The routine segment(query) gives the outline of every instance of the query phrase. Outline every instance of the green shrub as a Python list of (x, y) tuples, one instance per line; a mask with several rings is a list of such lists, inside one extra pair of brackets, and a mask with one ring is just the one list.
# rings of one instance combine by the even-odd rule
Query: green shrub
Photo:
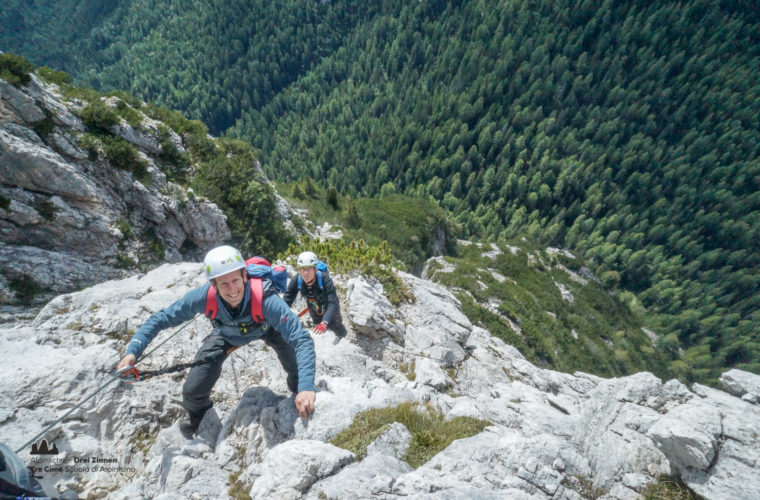
[(117, 227), (124, 237), (124, 238), (128, 238), (132, 236), (132, 229), (131, 225), (127, 219), (121, 219), (116, 223)]
[(64, 72), (52, 69), (46, 66), (41, 67), (37, 68), (36, 72), (39, 77), (48, 83), (52, 83), (56, 84), (60, 86), (65, 85), (69, 85), (73, 82), (71, 76)]
[(79, 136), (78, 139), (79, 144), (86, 150), (88, 151), (88, 157), (91, 162), (97, 160), (100, 151), (103, 145), (102, 141), (96, 136), (90, 133), (84, 133)]
[(155, 232), (154, 228), (149, 228), (143, 235), (143, 240), (146, 244), (147, 249), (151, 257), (156, 260), (163, 260), (165, 251), (165, 246), (161, 240)]
[(308, 176), (305, 181), (304, 192), (306, 196), (313, 199), (318, 199), (322, 197), (320, 195), (313, 180)]
[(388, 298), (395, 306), (403, 302), (414, 302), (414, 297), (398, 276), (393, 272), (392, 268), (401, 264), (392, 255), (387, 243), (383, 242), (376, 246), (369, 245), (362, 240), (354, 241), (344, 238), (339, 240), (311, 241), (303, 245), (291, 244), (285, 252), (278, 257), (284, 260), (290, 259), (294, 264), (296, 255), (303, 251), (310, 250), (317, 254), (319, 258), (327, 263), (331, 272), (343, 274), (358, 274), (373, 277), (383, 284), (385, 293)]
[(4, 209), (5, 210), (9, 209), (11, 201), (9, 198), (1, 194), (0, 195), (0, 208)]
[(46, 199), (37, 199), (34, 204), (36, 211), (45, 219), (49, 221), (53, 221), (56, 216), (57, 210), (54, 204), (50, 200)]
[(43, 138), (49, 134), (54, 130), (55, 124), (53, 118), (46, 113), (46, 117), (38, 121), (33, 123), (32, 128), (39, 137)]
[(120, 90), (112, 91), (106, 95), (117, 97), (122, 101), (126, 103), (130, 106), (135, 109), (140, 109), (143, 105), (142, 101), (138, 98), (127, 92)]
[(137, 263), (137, 262), (125, 253), (119, 253), (116, 257), (116, 262), (115, 267), (122, 269), (130, 269), (134, 267)]
[(395, 422), (403, 424), (413, 436), (409, 448), (402, 459), (415, 468), (425, 463), (455, 440), (476, 435), (492, 423), (470, 417), (459, 417), (446, 421), (444, 415), (438, 412), (428, 405), (424, 406), (409, 402), (391, 408), (371, 409), (357, 414), (351, 425), (329, 442), (350, 451), (360, 460), (365, 456), (367, 447), (386, 430), (389, 425)]
[(26, 305), (31, 304), (35, 297), (45, 291), (45, 288), (36, 282), (32, 276), (24, 275), (19, 278), (14, 278), (9, 281), (9, 288), (15, 293), (16, 297), (20, 303)]
[(179, 134), (201, 135), (206, 136), (208, 129), (205, 124), (197, 120), (191, 120), (185, 117), (182, 113), (149, 103), (144, 106), (143, 110), (149, 117), (162, 122)]
[(68, 99), (79, 99), (86, 102), (91, 103), (98, 101), (105, 95), (91, 88), (77, 87), (69, 85), (65, 85), (61, 87), (62, 94)]
[[(328, 189), (323, 192), (307, 177), (302, 183), (278, 184), (279, 193), (292, 193), (291, 205), (308, 210), (310, 220), (317, 224), (325, 222), (344, 227), (346, 236), (353, 239), (363, 239), (374, 246), (386, 241), (394, 256), (403, 264), (399, 267), (414, 273), (420, 273), (425, 260), (434, 254), (434, 244), (443, 243), (443, 253), (450, 254), (456, 252), (455, 234), (458, 230), (457, 226), (449, 220), (444, 212), (433, 201), (394, 194), (381, 198), (355, 200), (350, 194), (342, 200), (335, 190)], [(338, 210), (329, 200), (335, 196), (335, 204), (344, 210)], [(442, 241), (435, 240), (442, 237)]]
[(142, 115), (132, 107), (128, 103), (123, 100), (118, 100), (116, 103), (116, 115), (122, 118), (134, 128), (138, 128), (142, 122)]
[(292, 190), (292, 194), (294, 198), (300, 200), (304, 200), (305, 198), (305, 194), (303, 190), (300, 185), (301, 184), (295, 183), (293, 186)]
[(116, 111), (97, 98), (79, 112), (79, 116), (87, 127), (92, 130), (108, 132), (109, 127), (116, 125), (119, 121)]
[[(192, 161), (197, 162), (209, 160), (218, 154), (218, 149), (214, 140), (209, 137), (206, 132), (198, 133), (185, 132), (183, 135), (184, 137), (184, 142), (191, 155)], [(179, 132), (175, 128), (175, 132)]]
[(142, 180), (146, 178), (148, 173), (145, 161), (140, 158), (137, 148), (132, 144), (117, 136), (104, 135), (100, 138), (103, 144), (103, 150), (106, 157), (113, 166), (120, 169), (133, 172), (137, 178)]
[(354, 229), (361, 227), (361, 220), (358, 213), (355, 200), (350, 196), (346, 204), (346, 209), (345, 220), (347, 227)]
[(191, 159), (189, 154), (185, 152), (181, 153), (172, 141), (169, 131), (165, 130), (160, 141), (161, 151), (159, 158), (165, 162), (164, 170), (169, 180), (184, 185), (187, 181), (188, 172), (191, 166)]
[(34, 66), (28, 60), (21, 56), (10, 53), (2, 53), (0, 56), (0, 78), (1, 78), (16, 86), (25, 85), (31, 80), (30, 73), (34, 70)]
[(272, 256), (286, 249), (293, 240), (292, 234), (285, 228), (279, 213), (273, 190), (264, 178), (254, 168), (255, 156), (251, 147), (241, 141), (221, 139), (216, 142), (219, 148), (214, 151), (210, 159), (197, 164), (191, 187), (199, 194), (204, 196), (214, 203), (225, 213), (232, 235), (232, 243), (245, 253)]
[[(435, 281), (453, 289), (462, 306), (463, 312), (472, 322), (519, 349), (526, 358), (540, 366), (571, 373), (578, 370), (601, 376), (618, 376), (645, 370), (663, 378), (671, 377), (669, 365), (675, 353), (652, 348), (651, 340), (641, 329), (646, 317), (627, 306), (633, 296), (626, 296), (625, 302), (609, 295), (603, 287), (591, 281), (584, 285), (574, 281), (566, 271), (551, 267), (551, 260), (538, 250), (531, 250), (529, 242), (521, 242), (520, 251), (513, 255), (507, 248), (497, 255), (482, 256), (490, 247), (472, 245), (459, 247), (459, 257), (446, 257), (446, 263), (454, 268), (454, 272), (438, 272), (431, 274)], [(562, 297), (559, 285), (572, 294), (573, 302)], [(583, 262), (564, 262), (565, 267), (578, 268)], [(540, 264), (539, 259), (545, 260), (547, 268)], [(488, 305), (496, 299), (498, 306)]]

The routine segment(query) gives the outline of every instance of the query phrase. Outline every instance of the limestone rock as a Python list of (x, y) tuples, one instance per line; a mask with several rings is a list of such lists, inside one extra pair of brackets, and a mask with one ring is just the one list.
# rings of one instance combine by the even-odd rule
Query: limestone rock
[(263, 462), (252, 466), (255, 481), (250, 492), (251, 498), (273, 498), (292, 499), (301, 498), (302, 494), (316, 482), (333, 474), (338, 470), (353, 461), (353, 454), (340, 448), (319, 441), (309, 440), (291, 440), (272, 448), (264, 458)]
[(388, 335), (398, 343), (403, 343), (404, 327), (397, 312), (382, 292), (371, 285), (362, 277), (348, 279), (347, 301), (350, 307), (348, 316), (355, 331), (373, 338), (382, 338)]
[(756, 404), (760, 404), (760, 376), (744, 371), (736, 369), (732, 369), (722, 374), (720, 381), (729, 393), (738, 397), (742, 397), (749, 402)]
[[(3, 201), (0, 210), (0, 267), (5, 280), (24, 284), (27, 294), (2, 293), (2, 303), (43, 302), (54, 295), (123, 275), (121, 269), (156, 260), (179, 262), (183, 257), (181, 249), (196, 248), (196, 253), (186, 252), (185, 257), (199, 258), (204, 250), (231, 237), (225, 217), (217, 207), (183, 187), (169, 182), (156, 165), (156, 156), (161, 154), (159, 123), (144, 116), (141, 125), (135, 128), (123, 121), (113, 127), (113, 133), (136, 145), (140, 156), (146, 163), (149, 180), (136, 178), (132, 172), (116, 169), (102, 153), (93, 156), (80, 144), (86, 128), (73, 112), (82, 108), (81, 102), (63, 100), (56, 85), (44, 84), (34, 76), (28, 85), (16, 87), (0, 80), (0, 195)], [(169, 130), (168, 140), (180, 152), (184, 151), (181, 138)], [(35, 132), (35, 126), (44, 121), (53, 129), (41, 136)], [(111, 97), (105, 103), (116, 107), (117, 97)]]
[[(661, 474), (677, 474), (703, 498), (760, 498), (758, 427), (760, 407), (731, 394), (696, 384), (691, 389), (674, 380), (664, 382), (648, 373), (608, 379), (582, 373), (561, 373), (533, 366), (514, 348), (460, 318), (461, 309), (445, 289), (411, 276), (400, 274), (419, 300), (393, 310), (408, 327), (401, 347), (386, 337), (375, 342), (386, 349), (391, 345), (425, 356), (434, 349), (418, 350), (433, 338), (453, 354), (417, 363), (418, 380), (409, 381), (385, 352), (357, 337), (338, 338), (329, 333), (315, 337), (317, 411), (306, 421), (299, 418), (276, 355), (260, 341), (232, 353), (212, 394), (215, 405), (205, 416), (195, 439), (187, 440), (178, 432), (183, 374), (162, 376), (131, 385), (114, 381), (43, 436), (60, 450), (58, 459), (70, 461), (95, 456), (112, 461), (113, 470), (43, 472), (42, 484), (50, 494), (64, 498), (228, 498), (229, 476), (236, 476), (235, 490), (249, 492), (253, 498), (515, 498), (579, 500), (593, 494), (606, 499), (635, 499)], [(145, 274), (107, 282), (53, 299), (34, 317), (6, 317), (0, 324), (0, 350), (3, 354), (4, 382), (0, 387), (0, 441), (15, 449), (108, 381), (129, 337), (149, 316), (204, 282), (198, 263), (165, 264)], [(329, 442), (361, 413), (406, 402), (426, 404), (443, 414), (445, 422), (464, 416), (487, 421), (483, 432), (453, 442), (415, 470), (400, 459), (413, 443), (410, 429), (394, 422), (371, 443), (363, 460)], [(155, 369), (190, 360), (213, 327), (201, 316), (184, 325), (158, 335), (138, 364), (143, 369)], [(443, 393), (424, 372), (449, 374), (454, 367), (456, 374)], [(351, 315), (361, 302), (348, 301), (346, 315)], [(19, 456), (28, 463), (32, 458), (27, 447)]]
[(404, 425), (397, 422), (394, 422), (374, 441), (367, 447), (367, 456), (380, 455), (401, 459), (406, 452), (412, 439), (412, 435)]

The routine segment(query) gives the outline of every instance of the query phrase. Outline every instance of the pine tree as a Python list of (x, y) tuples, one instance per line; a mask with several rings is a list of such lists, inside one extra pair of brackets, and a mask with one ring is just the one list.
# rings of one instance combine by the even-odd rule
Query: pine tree
[(361, 221), (358, 214), (356, 205), (355, 201), (353, 197), (349, 196), (346, 203), (346, 226), (350, 228), (357, 228), (361, 226)]
[(327, 202), (334, 210), (338, 210), (339, 208), (338, 192), (335, 186), (330, 186), (327, 193)]

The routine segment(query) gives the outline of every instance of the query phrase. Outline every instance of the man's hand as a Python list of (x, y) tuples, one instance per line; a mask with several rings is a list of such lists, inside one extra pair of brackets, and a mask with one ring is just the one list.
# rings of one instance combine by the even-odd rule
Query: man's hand
[(314, 412), (315, 406), (315, 401), (316, 395), (314, 391), (300, 391), (296, 396), (295, 401), (295, 405), (300, 417), (304, 419)]
[(322, 334), (326, 331), (327, 325), (323, 322), (322, 322), (312, 328), (312, 333), (317, 335), (321, 335)]
[(126, 354), (122, 359), (117, 366), (117, 371), (121, 369), (126, 366), (133, 366), (136, 362), (136, 357), (132, 354)]

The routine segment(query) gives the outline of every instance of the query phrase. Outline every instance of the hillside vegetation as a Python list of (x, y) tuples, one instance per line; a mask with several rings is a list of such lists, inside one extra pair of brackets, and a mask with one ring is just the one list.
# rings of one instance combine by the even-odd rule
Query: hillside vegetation
[[(635, 292), (661, 325), (669, 346), (685, 348), (683, 378), (711, 381), (727, 366), (760, 372), (760, 144), (757, 121), (760, 111), (760, 15), (752, 2), (657, 2), (519, 1), (423, 2), (279, 1), (196, 2), (190, 7), (179, 1), (133, 0), (86, 11), (72, 2), (63, 2), (60, 13), (86, 16), (81, 33), (58, 37), (60, 22), (18, 22), (1, 39), (3, 46), (27, 50), (98, 88), (120, 88), (181, 110), (256, 146), (267, 175), (283, 181), (311, 177), (355, 198), (396, 193), (434, 200), (460, 223), (465, 235), (504, 243), (519, 234), (584, 255), (607, 287), (620, 287)], [(14, 1), (1, 15), (34, 21), (53, 4), (48, 0), (29, 7)], [(59, 47), (61, 39), (69, 43), (75, 55), (67, 57), (41, 47)]]
[(685, 366), (678, 359), (678, 352), (655, 334), (658, 328), (646, 314), (635, 296), (629, 293), (610, 294), (589, 271), (584, 262), (572, 254), (555, 248), (541, 249), (523, 238), (510, 245), (481, 245), (464, 242), (458, 246), (458, 257), (439, 258), (431, 262), (426, 272), (432, 279), (453, 289), (463, 305), (463, 310), (472, 322), (519, 349), (522, 354), (536, 365), (568, 372), (583, 371), (606, 377), (620, 376), (645, 370), (664, 378), (682, 376)]
[[(87, 152), (87, 161), (94, 165), (105, 160), (118, 169), (128, 171), (142, 184), (148, 186), (153, 181), (146, 162), (136, 145), (115, 133), (117, 125), (136, 130), (135, 135), (148, 132), (154, 134), (161, 151), (155, 155), (155, 164), (171, 182), (194, 189), (188, 191), (189, 198), (199, 194), (214, 202), (225, 213), (234, 244), (248, 253), (272, 254), (285, 249), (295, 238), (287, 231), (278, 213), (274, 191), (267, 180), (255, 166), (256, 158), (250, 145), (237, 139), (211, 137), (204, 123), (188, 119), (178, 112), (142, 101), (127, 93), (119, 91), (103, 93), (87, 88), (72, 85), (68, 74), (45, 67), (36, 68), (28, 60), (15, 54), (3, 53), (0, 57), (0, 78), (13, 85), (19, 86), (30, 84), (32, 72), (45, 82), (56, 85), (69, 109), (80, 118), (85, 127), (84, 132), (72, 129), (58, 130)], [(49, 112), (46, 117), (32, 126), (42, 141), (54, 142), (54, 116)], [(164, 258), (163, 246), (153, 235), (147, 235), (149, 254), (147, 262), (155, 262)], [(131, 237), (132, 229), (125, 217), (119, 228), (126, 238)], [(136, 264), (120, 254), (120, 264), (128, 268)], [(181, 204), (188, 200), (183, 194), (177, 201)], [(10, 201), (1, 197), (0, 207)], [(53, 204), (49, 204), (48, 212), (54, 212)]]

